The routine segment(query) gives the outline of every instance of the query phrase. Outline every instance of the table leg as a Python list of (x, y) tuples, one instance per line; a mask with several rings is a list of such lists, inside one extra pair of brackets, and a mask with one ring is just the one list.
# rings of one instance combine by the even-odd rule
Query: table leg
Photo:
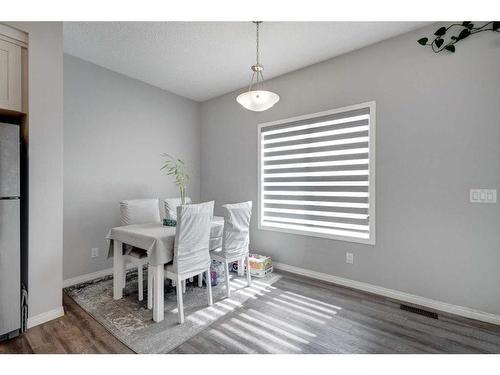
[[(211, 280), (207, 279), (207, 287), (208, 301), (208, 305), (211, 306), (213, 305), (213, 301), (211, 285)], [(207, 274), (210, 274), (210, 265), (207, 270)]]
[(147, 286), (148, 290), (147, 289), (148, 297), (148, 309), (151, 310), (153, 306), (153, 298), (154, 282), (152, 267), (151, 265), (148, 265), (148, 282)]
[(183, 289), (182, 284), (183, 286), (183, 279), (182, 281), (179, 275), (177, 277), (176, 289), (177, 293), (176, 294), (177, 300), (178, 316), (178, 320), (180, 324), (184, 324), (184, 318), (183, 297)]
[(139, 301), (143, 301), (143, 266), (142, 263), (139, 267), (138, 265), (138, 299)]
[(154, 285), (153, 290), (153, 320), (156, 322), (160, 322), (164, 320), (164, 267), (161, 263), (161, 265), (157, 265), (151, 266), (153, 273)]
[(113, 242), (114, 249), (113, 247), (113, 298), (116, 300), (122, 298), (123, 294), (123, 282), (124, 266), (124, 262), (122, 246), (122, 242), (115, 240)]

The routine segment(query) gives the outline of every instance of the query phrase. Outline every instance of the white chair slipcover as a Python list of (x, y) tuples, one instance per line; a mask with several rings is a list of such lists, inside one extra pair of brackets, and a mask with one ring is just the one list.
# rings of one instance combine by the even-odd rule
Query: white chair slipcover
[(213, 214), (214, 202), (206, 202), (206, 203), (178, 206), (177, 211), (177, 220), (174, 250), (174, 257), (172, 265), (172, 270), (176, 273), (192, 273), (197, 271), (204, 272), (210, 264), (209, 247), (210, 231)]
[[(159, 199), (135, 199), (133, 200), (125, 200), (120, 202), (121, 225), (125, 225), (155, 223), (161, 222), (159, 202)], [(143, 266), (148, 265), (147, 250), (136, 248), (128, 244), (124, 243), (123, 248), (125, 255), (124, 267), (127, 261), (137, 266), (138, 274), (138, 297), (139, 301), (143, 301)], [(148, 308), (152, 309), (152, 295), (149, 289), (151, 282), (151, 273), (148, 269)], [(124, 272), (123, 288), (126, 282), (126, 272)]]
[[(177, 220), (177, 209), (181, 204), (181, 198), (166, 198), (164, 201), (165, 214), (167, 219), (176, 220)], [(191, 204), (192, 201), (190, 197), (185, 197), (185, 204)]]
[[(199, 204), (183, 205), (177, 207), (177, 220), (174, 249), (174, 257), (172, 263), (167, 265), (165, 277), (176, 282), (178, 311), (180, 324), (184, 322), (183, 301), (183, 281), (194, 276), (207, 272), (207, 280), (210, 280), (210, 265), (211, 261), (209, 253), (209, 244), (211, 224), (213, 216), (214, 201)], [(207, 282), (208, 304), (212, 305), (211, 283)]]
[(159, 199), (136, 199), (134, 200), (125, 200), (120, 203), (121, 221), (121, 225), (140, 224), (150, 223), (155, 222), (161, 222), (160, 212), (159, 207)]
[(222, 244), (222, 254), (227, 257), (244, 256), (249, 252), (249, 229), (252, 207), (252, 201), (240, 203), (223, 205), (224, 215), (224, 226)]
[(246, 259), (247, 271), (247, 282), (249, 287), (251, 283), (249, 260), (249, 229), (252, 207), (252, 201), (239, 203), (223, 205), (224, 215), (224, 227), (223, 232), (222, 247), (211, 252), (210, 255), (212, 259), (222, 262), (224, 264), (226, 287), (226, 295), (230, 298), (230, 289), (228, 264), (235, 261), (239, 261), (239, 265), (243, 267), (243, 263)]

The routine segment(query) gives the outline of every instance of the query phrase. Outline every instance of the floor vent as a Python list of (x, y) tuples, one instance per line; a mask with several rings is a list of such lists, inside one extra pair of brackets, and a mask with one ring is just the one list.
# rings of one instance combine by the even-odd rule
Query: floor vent
[(417, 314), (425, 316), (430, 318), (437, 319), (438, 319), (438, 314), (434, 312), (429, 311), (419, 308), (407, 305), (401, 304), (400, 307), (401, 310), (403, 310)]

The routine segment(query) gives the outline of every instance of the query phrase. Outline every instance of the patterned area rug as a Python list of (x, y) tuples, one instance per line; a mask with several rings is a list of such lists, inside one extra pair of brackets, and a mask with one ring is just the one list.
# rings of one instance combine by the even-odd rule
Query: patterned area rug
[[(246, 277), (238, 277), (236, 273), (231, 273), (231, 288), (232, 292), (230, 300), (225, 297), (225, 283), (220, 283), (212, 288), (214, 304), (210, 308), (207, 304), (207, 296), (206, 287), (201, 288), (197, 287), (196, 277), (194, 284), (188, 284), (184, 299), (185, 321), (183, 325), (178, 324), (177, 306), (175, 290), (167, 279), (165, 283), (165, 320), (156, 324), (152, 319), (152, 310), (147, 310), (147, 290), (144, 291), (144, 301), (138, 301), (138, 294), (137, 271), (128, 271), (126, 285), (122, 300), (113, 300), (113, 280), (110, 276), (63, 289), (74, 301), (92, 316), (122, 342), (137, 353), (149, 354), (158, 353), (167, 353), (189, 339), (229, 313), (242, 307), (248, 299), (253, 299), (282, 277), (277, 274), (271, 274), (263, 279), (254, 279), (251, 288), (246, 287)], [(145, 277), (144, 285), (148, 285)]]

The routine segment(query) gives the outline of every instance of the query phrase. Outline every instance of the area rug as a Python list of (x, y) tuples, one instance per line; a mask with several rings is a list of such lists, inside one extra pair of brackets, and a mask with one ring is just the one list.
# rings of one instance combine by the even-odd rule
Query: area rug
[(69, 287), (64, 290), (73, 300), (93, 317), (118, 339), (136, 353), (148, 354), (169, 352), (229, 313), (242, 308), (247, 300), (254, 300), (282, 277), (277, 274), (272, 274), (260, 279), (254, 279), (251, 287), (246, 287), (246, 277), (240, 277), (235, 273), (231, 273), (231, 298), (225, 298), (225, 283), (220, 283), (212, 288), (214, 304), (210, 308), (207, 304), (207, 296), (206, 287), (199, 288), (196, 283), (188, 283), (186, 292), (184, 296), (184, 306), (185, 320), (184, 324), (178, 324), (177, 306), (175, 290), (167, 279), (165, 283), (165, 301), (164, 305), (165, 317), (164, 321), (156, 324), (152, 319), (152, 310), (147, 310), (147, 291), (145, 290), (143, 301), (138, 301), (138, 286), (137, 271), (128, 271), (126, 285), (122, 300), (113, 300), (113, 278), (109, 276)]

